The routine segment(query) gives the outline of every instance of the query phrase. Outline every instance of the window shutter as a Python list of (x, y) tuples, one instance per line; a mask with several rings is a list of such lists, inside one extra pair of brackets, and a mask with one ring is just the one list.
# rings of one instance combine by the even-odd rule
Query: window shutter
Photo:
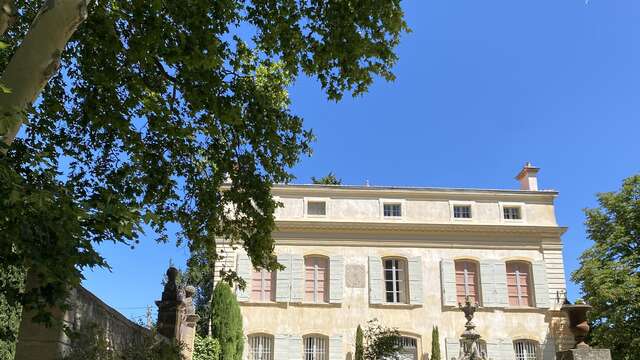
[(449, 259), (442, 259), (440, 264), (441, 270), (442, 301), (444, 306), (457, 306), (456, 286), (455, 265), (453, 260)]
[(480, 262), (480, 279), (482, 302), (483, 307), (498, 307), (495, 294), (495, 279), (492, 262), (484, 260)]
[(274, 359), (288, 359), (289, 345), (289, 335), (274, 335), (274, 349), (273, 351), (274, 355)]
[[(303, 360), (303, 351), (304, 353), (303, 344), (303, 338), (300, 336), (289, 336), (289, 345), (288, 349), (289, 351), (288, 356), (283, 357), (282, 359), (295, 360)], [(273, 358), (276, 359), (278, 358)]]
[(495, 298), (495, 306), (500, 307), (508, 307), (507, 283), (506, 266), (505, 262), (497, 260), (493, 262), (494, 284), (495, 288), (494, 292)]
[(278, 262), (286, 268), (277, 271), (276, 286), (276, 302), (289, 302), (290, 300), (291, 269), (291, 255), (287, 254), (282, 255), (278, 255), (277, 260)]
[(342, 336), (338, 335), (334, 336), (332, 336), (329, 341), (329, 360), (343, 360), (344, 358), (342, 351), (343, 351)]
[(501, 339), (501, 340), (499, 344), (499, 352), (500, 356), (495, 360), (511, 360), (515, 359), (515, 354), (514, 347), (513, 343), (511, 339)]
[(460, 340), (456, 338), (447, 338), (445, 339), (446, 351), (446, 359), (444, 360), (454, 360), (458, 358), (460, 354)]
[(369, 264), (369, 300), (370, 304), (381, 304), (383, 300), (383, 295), (382, 262), (381, 258), (374, 256), (369, 256), (368, 260)]
[(252, 268), (250, 259), (246, 253), (242, 252), (238, 253), (237, 264), (237, 275), (245, 281), (246, 285), (244, 291), (238, 287), (236, 291), (237, 300), (240, 302), (245, 302), (249, 300), (250, 289), (251, 285), (251, 270)]
[(409, 291), (409, 304), (421, 305), (423, 302), (422, 269), (422, 264), (421, 257), (413, 257), (408, 259), (408, 269)]
[(341, 256), (331, 256), (329, 260), (330, 264), (329, 273), (330, 280), (329, 287), (329, 303), (340, 303), (343, 301), (344, 279), (344, 258)]
[(556, 351), (554, 339), (549, 335), (548, 334), (546, 340), (542, 345), (542, 359), (545, 360), (555, 360), (556, 358)]
[(299, 303), (303, 302), (304, 296), (304, 282), (305, 274), (304, 257), (301, 255), (292, 255), (292, 264), (291, 293), (291, 302)]
[(487, 359), (495, 360), (499, 360), (501, 359), (500, 354), (499, 342), (495, 340), (488, 340), (486, 341), (487, 347)]
[(534, 288), (535, 302), (535, 306), (539, 308), (550, 308), (550, 296), (549, 292), (547, 279), (546, 268), (545, 263), (541, 261), (533, 262), (532, 267)]

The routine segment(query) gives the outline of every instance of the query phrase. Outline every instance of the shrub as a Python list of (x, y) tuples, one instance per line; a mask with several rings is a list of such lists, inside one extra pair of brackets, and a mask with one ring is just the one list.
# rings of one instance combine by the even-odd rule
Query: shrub
[(219, 340), (221, 351), (220, 356), (220, 360), (242, 360), (244, 341), (242, 319), (240, 308), (237, 301), (228, 284), (220, 281), (216, 286), (213, 296), (212, 333), (213, 337)]
[(441, 356), (439, 338), (439, 330), (437, 326), (434, 326), (432, 332), (432, 339), (431, 360), (441, 360)]
[(219, 360), (220, 356), (221, 349), (219, 341), (217, 339), (210, 337), (203, 337), (199, 335), (196, 335), (194, 346), (193, 360)]
[(355, 356), (354, 360), (364, 360), (364, 354), (363, 337), (363, 333), (362, 329), (360, 325), (358, 325), (356, 332)]
[(367, 327), (364, 331), (364, 337), (366, 341), (366, 346), (364, 349), (364, 360), (377, 360), (385, 358), (392, 359), (398, 359), (397, 354), (400, 349), (400, 341), (399, 343), (400, 334), (396, 329), (388, 328), (380, 324), (375, 318), (367, 323)]

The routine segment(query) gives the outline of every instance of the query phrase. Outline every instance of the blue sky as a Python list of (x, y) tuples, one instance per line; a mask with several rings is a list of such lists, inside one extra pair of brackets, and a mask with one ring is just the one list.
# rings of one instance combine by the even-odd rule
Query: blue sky
[[(616, 190), (623, 179), (640, 171), (640, 3), (636, 0), (539, 0), (535, 1), (415, 0), (402, 3), (412, 32), (404, 37), (398, 51), (400, 59), (395, 69), (397, 79), (394, 83), (377, 82), (365, 96), (354, 99), (347, 96), (341, 103), (328, 102), (314, 79), (300, 79), (291, 90), (294, 110), (317, 135), (313, 156), (305, 159), (293, 170), (300, 183), (333, 170), (347, 184), (393, 185), (484, 188), (518, 188), (514, 177), (526, 160), (542, 168), (539, 175), (541, 188), (559, 190), (556, 208), (559, 224), (570, 228), (563, 238), (567, 276), (578, 267), (577, 257), (589, 244), (585, 237), (583, 208), (596, 206), (595, 193)], [(182, 267), (188, 254), (186, 249), (145, 241), (133, 251), (121, 246), (102, 246), (103, 250), (114, 271), (87, 271), (85, 286), (129, 317), (143, 317), (144, 308), (160, 296), (162, 274), (170, 260)], [(569, 297), (574, 299), (579, 296), (578, 287), (568, 282)]]

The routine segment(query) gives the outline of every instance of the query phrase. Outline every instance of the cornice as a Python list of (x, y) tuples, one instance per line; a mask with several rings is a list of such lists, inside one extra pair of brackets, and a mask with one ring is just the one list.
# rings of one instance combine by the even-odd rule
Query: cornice
[(294, 220), (276, 220), (277, 232), (301, 231), (320, 232), (331, 231), (365, 233), (375, 232), (392, 233), (461, 233), (467, 234), (471, 233), (479, 235), (506, 234), (534, 235), (538, 237), (558, 238), (566, 232), (567, 227), (548, 226), (506, 225), (462, 224), (437, 224), (402, 222), (361, 222), (339, 221), (316, 221)]

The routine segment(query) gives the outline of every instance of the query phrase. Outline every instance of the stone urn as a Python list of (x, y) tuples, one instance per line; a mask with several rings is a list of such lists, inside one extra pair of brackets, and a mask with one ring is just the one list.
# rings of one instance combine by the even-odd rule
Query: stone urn
[(588, 311), (592, 309), (592, 306), (587, 304), (581, 303), (583, 304), (564, 304), (561, 309), (568, 314), (570, 324), (570, 328), (575, 338), (576, 343), (575, 348), (590, 347), (584, 342), (590, 329), (587, 317)]

